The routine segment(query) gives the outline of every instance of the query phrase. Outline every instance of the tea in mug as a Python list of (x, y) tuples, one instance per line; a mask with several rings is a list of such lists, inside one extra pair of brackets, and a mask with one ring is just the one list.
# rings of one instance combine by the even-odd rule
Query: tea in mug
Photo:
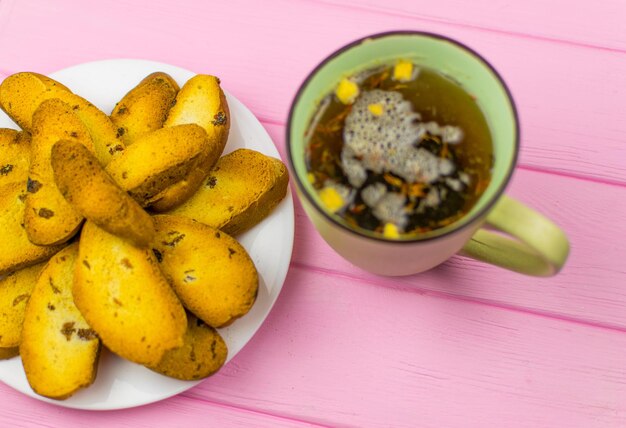
[(309, 180), (318, 193), (324, 207), (354, 229), (364, 229), (385, 238), (407, 238), (451, 224), (470, 211), (490, 182), (493, 163), (493, 146), (488, 124), (474, 97), (452, 79), (434, 70), (401, 59), (394, 64), (369, 69), (342, 79), (333, 92), (322, 100), (307, 132), (306, 162)]

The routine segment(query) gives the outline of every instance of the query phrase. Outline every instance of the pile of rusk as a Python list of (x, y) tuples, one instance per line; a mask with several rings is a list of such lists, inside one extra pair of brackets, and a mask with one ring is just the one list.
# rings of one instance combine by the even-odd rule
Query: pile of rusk
[(0, 129), (0, 228), (3, 232), (0, 251), (0, 349), (3, 359), (20, 354), (28, 381), (37, 394), (62, 400), (95, 381), (101, 346), (128, 360), (168, 376), (190, 380), (210, 376), (222, 366), (227, 356), (226, 344), (217, 331), (247, 313), (257, 299), (258, 273), (246, 250), (232, 237), (263, 220), (286, 194), (289, 174), (281, 161), (244, 148), (222, 156), (230, 126), (230, 113), (218, 78), (199, 74), (180, 87), (167, 73), (150, 74), (124, 96), (109, 116), (55, 80), (35, 73), (19, 73), (6, 78), (0, 86), (0, 106), (23, 130)]

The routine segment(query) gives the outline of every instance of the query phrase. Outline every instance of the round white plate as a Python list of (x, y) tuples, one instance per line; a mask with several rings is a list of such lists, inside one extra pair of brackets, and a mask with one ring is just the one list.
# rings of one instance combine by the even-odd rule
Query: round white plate
[[(28, 384), (19, 357), (0, 362), (0, 381), (31, 397), (65, 407), (95, 410), (104, 410), (134, 407), (158, 401), (180, 393), (196, 385), (201, 381), (181, 381), (162, 376), (139, 365), (126, 361), (103, 349), (95, 383), (64, 401), (51, 400), (35, 394)], [(248, 251), (258, 270), (260, 279), (259, 295), (255, 304), (249, 313), (228, 327), (220, 330), (228, 346), (229, 353), (227, 363), (243, 348), (263, 323), (275, 302), (284, 282), (290, 262), (294, 236), (294, 214), (292, 197), (289, 191), (287, 196), (265, 220), (237, 238)], [(49, 75), (88, 100), (108, 114), (122, 97), (143, 78), (152, 72), (161, 71), (169, 73), (181, 86), (196, 73), (170, 65), (150, 61), (122, 59), (93, 62), (78, 65)], [(254, 149), (267, 155), (279, 158), (279, 153), (264, 128), (246, 106), (225, 91), (232, 118), (229, 137), (225, 153), (241, 148)], [(18, 127), (0, 110), (0, 127)]]

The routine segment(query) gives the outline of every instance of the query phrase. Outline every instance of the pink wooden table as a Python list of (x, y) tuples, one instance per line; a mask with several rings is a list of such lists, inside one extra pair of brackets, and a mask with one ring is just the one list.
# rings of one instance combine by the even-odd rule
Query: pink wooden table
[(573, 246), (569, 263), (559, 276), (549, 279), (526, 278), (459, 257), (425, 274), (391, 280), (362, 272), (341, 259), (322, 241), (296, 203), (296, 238), (292, 264), (283, 290), (266, 323), (247, 346), (216, 375), (179, 396), (139, 408), (104, 412), (70, 410), (36, 401), (0, 384), (0, 426), (114, 426), (137, 427), (182, 426), (563, 427), (626, 427), (626, 151), (626, 1), (574, 2), (567, 0), (475, 0), (391, 0), (151, 1), (0, 0), (0, 78), (23, 69), (47, 73), (86, 61), (121, 57), (150, 59), (220, 76), (225, 87), (253, 110), (284, 155), (286, 117), (291, 98), (309, 70), (326, 55), (347, 42), (367, 34), (396, 29), (414, 29), (441, 33), (465, 42), (488, 58), (509, 83), (520, 110), (522, 130), (521, 160), (508, 193), (554, 218), (568, 232)]

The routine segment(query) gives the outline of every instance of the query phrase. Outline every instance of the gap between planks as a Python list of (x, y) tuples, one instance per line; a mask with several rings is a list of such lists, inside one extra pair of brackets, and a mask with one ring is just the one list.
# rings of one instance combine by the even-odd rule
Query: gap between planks
[(553, 170), (525, 164), (518, 164), (515, 169), (519, 169), (528, 171), (541, 173), (584, 181), (606, 185), (622, 187), (626, 187), (626, 183), (608, 178), (592, 176), (587, 176), (582, 174), (578, 174), (561, 170)]
[(381, 287), (440, 298), (446, 300), (461, 301), (498, 309), (549, 319), (616, 332), (626, 333), (626, 327), (623, 327), (595, 321), (581, 319), (577, 317), (543, 311), (537, 309), (525, 308), (504, 303), (487, 300), (469, 296), (457, 295), (435, 290), (422, 288), (418, 286), (393, 283), (384, 284), (384, 279), (382, 276), (380, 280), (370, 279), (357, 275), (332, 269), (328, 269), (292, 260), (289, 266), (313, 272), (337, 277), (355, 281), (377, 287)]
[(328, 428), (329, 426), (302, 419), (295, 418), (290, 416), (282, 415), (266, 411), (262, 411), (258, 409), (254, 409), (247, 407), (235, 405), (213, 400), (207, 399), (204, 396), (191, 394), (184, 392), (179, 395), (186, 399), (198, 402), (210, 404), (210, 405), (227, 409), (231, 409), (252, 414), (283, 420), (289, 423), (294, 423), (313, 427), (324, 428)]
[(397, 18), (410, 18), (440, 24), (449, 25), (457, 27), (519, 38), (525, 38), (554, 43), (581, 47), (589, 49), (597, 49), (611, 52), (626, 53), (626, 49), (608, 47), (603, 45), (540, 35), (515, 31), (509, 31), (480, 25), (442, 19), (426, 15), (422, 15), (409, 11), (402, 13), (398, 11), (391, 11), (380, 8), (351, 3), (349, 4), (336, 3), (331, 1), (317, 0), (305, 0), (314, 4), (321, 4), (332, 7), (348, 10), (354, 10), (384, 15)]
[[(240, 418), (248, 421), (246, 426), (281, 427), (304, 427), (321, 428), (326, 426), (288, 416), (279, 415), (264, 411), (253, 410), (240, 406), (227, 404), (210, 400), (196, 394), (181, 393), (165, 399), (142, 406), (119, 410), (101, 411), (89, 411), (59, 407), (51, 403), (40, 401), (33, 397), (29, 397), (5, 384), (0, 383), (0, 391), (12, 411), (3, 413), (0, 417), (0, 426), (49, 426), (84, 427), (88, 425), (94, 427), (107, 427), (111, 426), (130, 427), (154, 427), (153, 419), (161, 422), (157, 426), (183, 426), (178, 423), (173, 425), (171, 421), (177, 418), (171, 416), (178, 414), (185, 417), (184, 421), (196, 420), (200, 414), (206, 414), (208, 421), (229, 421), (234, 426), (241, 426)], [(32, 402), (32, 413), (27, 415), (18, 407), (26, 401)], [(168, 417), (158, 417), (162, 413), (167, 413)], [(42, 421), (46, 421), (49, 425), (42, 425)], [(158, 416), (145, 416), (149, 414)]]

